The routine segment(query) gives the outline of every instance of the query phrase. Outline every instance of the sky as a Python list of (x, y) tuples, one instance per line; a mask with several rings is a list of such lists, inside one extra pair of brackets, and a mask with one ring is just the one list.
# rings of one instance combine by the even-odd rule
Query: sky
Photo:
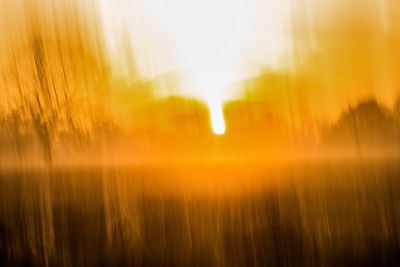
[[(216, 131), (223, 133), (223, 106), (227, 101), (248, 99), (267, 102), (275, 113), (285, 118), (297, 116), (302, 112), (317, 120), (333, 121), (347, 108), (366, 98), (374, 98), (391, 109), (400, 94), (400, 22), (400, 2), (393, 0), (371, 0), (357, 1), (335, 0), (146, 0), (94, 0), (79, 2), (76, 10), (67, 10), (60, 4), (48, 0), (38, 1), (30, 0), (38, 5), (44, 17), (51, 18), (76, 12), (90, 19), (92, 32), (98, 31), (106, 44), (106, 51), (110, 60), (112, 76), (125, 79), (133, 84), (139, 81), (149, 81), (155, 86), (154, 93), (159, 98), (175, 95), (194, 97), (207, 104)], [(23, 48), (14, 45), (30, 34), (28, 24), (25, 20), (26, 8), (23, 0), (1, 1), (0, 36), (0, 65), (2, 72), (1, 83), (10, 84), (7, 72), (9, 67), (10, 51)], [(116, 109), (129, 104), (125, 101), (112, 103)], [(47, 31), (52, 32), (55, 28), (48, 26)], [(2, 103), (7, 102), (8, 97), (2, 97)], [(131, 103), (133, 107), (141, 99)], [(112, 88), (119, 87), (117, 82)]]
[[(254, 0), (168, 0), (101, 0), (101, 12), (107, 41), (115, 66), (114, 72), (127, 75), (126, 55), (121, 48), (126, 39), (121, 37), (128, 34), (133, 54), (137, 76), (152, 79), (163, 74), (173, 72), (180, 73), (182, 82), (177, 90), (166, 90), (160, 86), (159, 95), (179, 94), (197, 97), (216, 106), (221, 106), (224, 101), (238, 97), (237, 82), (259, 76), (266, 71), (287, 75), (290, 80), (289, 88), (274, 88), (274, 85), (262, 84), (262, 91), (277, 90), (278, 97), (287, 97), (287, 90), (291, 90), (290, 94), (295, 104), (300, 101), (302, 106), (309, 106), (309, 111), (314, 117), (335, 119), (340, 111), (362, 98), (374, 97), (391, 108), (399, 92), (398, 53), (399, 40), (400, 6), (395, 0), (338, 1), (328, 0), (272, 0), (268, 1)], [(266, 92), (260, 92), (259, 97), (263, 96)]]

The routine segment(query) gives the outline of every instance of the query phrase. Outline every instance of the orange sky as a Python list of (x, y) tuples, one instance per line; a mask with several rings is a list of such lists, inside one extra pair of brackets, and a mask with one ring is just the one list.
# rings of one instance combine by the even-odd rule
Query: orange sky
[[(111, 0), (85, 1), (85, 8), (80, 1), (77, 16), (88, 18), (85, 23), (97, 21), (94, 32), (100, 30), (111, 63), (110, 68), (112, 73), (109, 96), (111, 108), (117, 116), (129, 121), (132, 114), (139, 114), (143, 105), (155, 98), (180, 95), (198, 98), (212, 109), (222, 112), (224, 103), (228, 101), (244, 99), (266, 103), (275, 115), (293, 122), (306, 115), (313, 119), (333, 121), (349, 105), (353, 105), (362, 98), (374, 97), (390, 108), (400, 93), (400, 26), (400, 3), (395, 0), (371, 0), (359, 1), (333, 0), (308, 0), (262, 1), (258, 0), (212, 1)], [(25, 20), (24, 1), (10, 1), (1, 2), (0, 27), (0, 53), (1, 85), (13, 88), (8, 74), (9, 70), (10, 53), (29, 31), (29, 26)], [(43, 15), (65, 14), (69, 16), (77, 11), (64, 9), (50, 1), (36, 1)], [(2, 105), (6, 106), (12, 95), (11, 91), (3, 94)], [(53, 25), (48, 25), (48, 31), (54, 31)], [(89, 8), (93, 4), (97, 5), (98, 9)]]
[[(102, 0), (105, 25), (112, 34), (107, 36), (111, 53), (120, 52), (114, 59), (116, 72), (123, 73), (125, 56), (118, 47), (118, 28), (125, 28), (131, 36), (134, 59), (139, 76), (155, 79), (156, 94), (163, 96), (178, 94), (199, 97), (207, 102), (211, 98), (221, 98), (225, 101), (245, 96), (258, 100), (266, 100), (283, 117), (296, 116), (300, 109), (317, 119), (335, 119), (343, 109), (365, 98), (374, 97), (390, 108), (399, 95), (400, 35), (400, 4), (396, 0), (338, 1), (334, 0), (261, 1), (255, 0), (226, 2), (222, 1), (206, 2), (193, 1), (183, 4), (178, 0), (167, 2), (152, 0), (149, 6), (142, 1), (112, 1)], [(129, 10), (134, 7), (145, 15), (131, 18)], [(272, 79), (252, 78), (265, 74), (276, 77)], [(250, 79), (245, 86), (240, 81)], [(183, 54), (184, 60), (179, 59)], [(111, 28), (110, 21), (114, 23)]]

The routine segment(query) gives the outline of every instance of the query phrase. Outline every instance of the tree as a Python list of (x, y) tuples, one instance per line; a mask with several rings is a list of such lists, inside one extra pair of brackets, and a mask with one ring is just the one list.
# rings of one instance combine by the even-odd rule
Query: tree
[[(30, 129), (34, 131), (41, 148), (45, 162), (51, 166), (55, 139), (62, 132), (67, 133), (71, 140), (92, 128), (95, 117), (92, 111), (97, 99), (101, 99), (107, 87), (108, 71), (105, 50), (95, 14), (90, 14), (79, 1), (41, 1), (25, 0), (21, 2), (25, 10), (23, 19), (26, 23), (10, 23), (9, 33), (12, 38), (8, 41), (11, 51), (8, 62), (7, 75), (14, 78), (8, 90), (16, 90), (15, 99), (9, 101), (16, 104), (10, 104), (12, 110), (29, 119)], [(92, 10), (97, 10), (93, 5)]]

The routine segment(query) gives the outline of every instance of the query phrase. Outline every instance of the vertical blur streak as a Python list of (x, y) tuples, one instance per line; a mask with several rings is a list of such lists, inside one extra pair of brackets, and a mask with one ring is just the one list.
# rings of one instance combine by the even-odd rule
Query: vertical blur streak
[(398, 167), (397, 162), (379, 162), (360, 161), (350, 163), (290, 164), (276, 168), (260, 168), (251, 173), (237, 166), (224, 169), (207, 168), (203, 165), (193, 169), (165, 169), (160, 172), (155, 169), (140, 168), (99, 170), (95, 169), (83, 169), (57, 170), (50, 173), (16, 171), (0, 172), (0, 262), (2, 266), (178, 266), (397, 266), (400, 246), (400, 209)]
[[(114, 62), (115, 72), (121, 74), (127, 74), (127, 55), (121, 54), (119, 32), (123, 29), (130, 35), (133, 41), (132, 45), (138, 74), (143, 77), (152, 78), (170, 73), (177, 73), (182, 85), (168, 88), (169, 93), (196, 97), (208, 102), (213, 98), (222, 97), (222, 102), (233, 97), (232, 84), (250, 76), (258, 74), (258, 70), (248, 66), (255, 65), (252, 61), (261, 58), (266, 62), (261, 63), (272, 67), (283, 66), (279, 59), (283, 53), (288, 52), (283, 45), (288, 37), (283, 30), (288, 21), (289, 0), (277, 1), (270, 4), (264, 4), (259, 0), (210, 1), (212, 0), (197, 1), (193, 0), (189, 1), (177, 0), (168, 1), (152, 0), (147, 1), (139, 0), (134, 1), (122, 0), (113, 1), (109, 0), (101, 0), (103, 22), (107, 30), (106, 37)], [(160, 85), (155, 94), (160, 96), (171, 95), (164, 93), (166, 85)], [(259, 11), (260, 7), (272, 17), (266, 16)]]
[[(397, 26), (400, 22), (399, 1), (387, 0), (371, 1), (373, 0), (350, 2), (341, 0), (337, 1), (324, 0), (320, 1), (309, 0), (305, 1), (294, 1), (293, 24), (293, 43), (297, 74), (302, 80), (302, 87), (296, 89), (303, 99), (297, 100), (304, 102), (305, 98), (312, 114), (324, 114), (323, 117), (337, 118), (342, 109), (349, 105), (353, 105), (361, 99), (373, 97), (391, 109), (400, 92), (399, 67), (399, 57), (398, 48), (400, 44), (400, 31)], [(316, 101), (322, 101), (323, 105), (315, 105)]]
[(0, 70), (4, 78), (2, 86), (8, 89), (2, 91), (6, 96), (1, 99), (7, 103), (2, 104), (2, 114), (5, 118), (11, 116), (15, 125), (14, 137), (17, 144), (18, 157), (23, 161), (21, 157), (29, 146), (37, 147), (36, 151), (42, 151), (36, 158), (44, 158), (45, 163), (51, 165), (53, 156), (63, 146), (79, 146), (83, 135), (87, 135), (96, 128), (101, 128), (100, 124), (108, 118), (99, 115), (105, 107), (102, 99), (107, 85), (108, 70), (106, 53), (101, 34), (100, 22), (97, 14), (95, 2), (89, 1), (82, 3), (78, 1), (57, 1), (15, 0), (17, 1), (2, 1), (2, 7), (0, 42), (1, 49), (0, 56)]
[(0, 0), (0, 266), (307, 266), (400, 266), (400, 178), (400, 1), (394, 0), (94, 0)]
[[(355, 147), (359, 155), (372, 139), (377, 147), (384, 143), (386, 149), (397, 149), (399, 131), (400, 89), (400, 28), (400, 4), (395, 0), (354, 2), (326, 0), (269, 1), (253, 0), (216, 1), (150, 0), (91, 0), (85, 1), (17, 0), (2, 2), (0, 22), (0, 81), (2, 88), (0, 102), (2, 128), (3, 164), (53, 165), (56, 157), (58, 162), (73, 160), (90, 164), (93, 158), (99, 161), (106, 157), (113, 162), (157, 159), (178, 150), (176, 158), (195, 150), (192, 156), (207, 158), (209, 144), (213, 142), (213, 134), (224, 135), (219, 153), (234, 153), (240, 157), (244, 155), (241, 143), (246, 140), (251, 152), (262, 159), (269, 157), (291, 156), (293, 151), (308, 152), (307, 146), (312, 145), (315, 151), (335, 147), (332, 143), (340, 143), (344, 150)], [(109, 156), (106, 152), (111, 146), (118, 156)]]
[[(366, 98), (375, 98), (387, 107), (392, 108), (399, 93), (398, 52), (400, 29), (394, 25), (399, 24), (399, 4), (393, 0), (371, 0), (354, 2), (325, 0), (267, 1), (256, 0), (214, 1), (161, 1), (121, 0), (115, 1), (101, 0), (102, 22), (106, 30), (105, 35), (112, 58), (115, 74), (154, 80), (156, 96), (163, 97), (173, 95), (193, 96), (205, 101), (222, 95), (223, 102), (243, 97), (243, 91), (248, 90), (246, 100), (266, 101), (278, 116), (297, 126), (304, 120), (304, 112), (313, 120), (332, 121), (337, 120), (343, 110)], [(273, 81), (264, 82), (262, 78), (264, 74), (274, 76)], [(243, 79), (252, 81), (251, 86), (243, 86)], [(135, 75), (130, 71), (133, 59), (135, 66)], [(129, 35), (129, 42), (124, 41), (122, 35)]]

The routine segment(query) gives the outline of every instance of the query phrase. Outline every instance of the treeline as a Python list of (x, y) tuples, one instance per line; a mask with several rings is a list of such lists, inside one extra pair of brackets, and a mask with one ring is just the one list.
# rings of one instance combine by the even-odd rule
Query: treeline
[(360, 152), (364, 150), (375, 150), (379, 149), (396, 150), (400, 149), (400, 97), (396, 103), (392, 111), (378, 104), (377, 100), (371, 99), (362, 101), (354, 107), (350, 107), (342, 114), (337, 122), (325, 130), (323, 137), (324, 145), (330, 148), (339, 146), (348, 147), (352, 147), (356, 149)]

